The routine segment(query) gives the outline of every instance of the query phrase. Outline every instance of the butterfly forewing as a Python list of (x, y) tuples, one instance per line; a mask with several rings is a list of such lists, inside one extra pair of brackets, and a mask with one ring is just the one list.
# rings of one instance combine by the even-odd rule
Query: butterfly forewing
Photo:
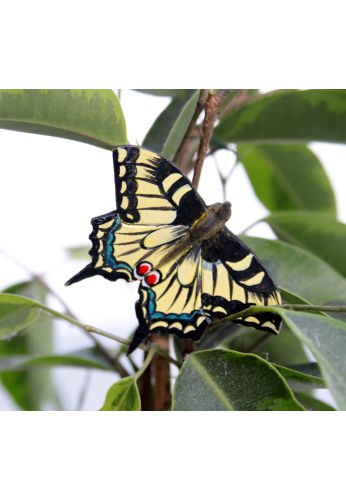
[(205, 212), (205, 204), (193, 188), (189, 180), (171, 163), (155, 153), (138, 147), (124, 146), (115, 149), (113, 155), (117, 205), (117, 210), (122, 221), (127, 223), (160, 225), (169, 224), (181, 224), (189, 226)]

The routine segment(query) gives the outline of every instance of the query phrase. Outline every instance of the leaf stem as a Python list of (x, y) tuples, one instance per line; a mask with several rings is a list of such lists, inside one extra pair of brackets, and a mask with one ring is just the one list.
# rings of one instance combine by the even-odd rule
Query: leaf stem
[[(60, 303), (63, 308), (66, 315), (77, 320), (77, 318), (68, 305), (62, 298), (46, 281), (41, 275), (35, 273), (24, 264), (13, 256), (8, 254), (8, 253), (0, 247), (0, 253), (19, 267), (29, 274), (30, 278), (38, 283), (53, 297)], [(113, 358), (112, 356), (104, 346), (94, 337), (91, 332), (83, 328), (84, 332), (93, 343), (94, 345), (103, 356), (115, 369), (122, 377), (130, 376), (128, 372), (118, 359)]]
[(334, 305), (323, 305), (301, 304), (280, 304), (282, 305), (268, 306), (253, 306), (221, 319), (214, 323), (209, 326), (208, 331), (211, 331), (217, 327), (221, 324), (242, 317), (260, 312), (273, 312), (276, 310), (284, 309), (298, 311), (308, 312), (310, 311), (333, 312), (346, 313), (346, 306)]
[[(32, 301), (41, 309), (56, 317), (64, 320), (89, 332), (91, 332), (110, 339), (124, 345), (130, 345), (130, 340), (125, 339), (107, 331), (81, 322), (78, 320), (63, 313), (57, 311), (47, 306), (36, 301)], [(175, 359), (171, 357), (162, 349), (158, 345), (155, 348), (157, 354), (165, 358), (176, 366), (180, 368), (180, 365)], [(151, 346), (142, 343), (138, 347), (144, 351), (150, 351)]]
[(323, 305), (303, 304), (283, 304), (278, 307), (291, 310), (302, 311), (307, 311), (305, 312), (312, 311), (338, 312), (341, 313), (346, 312), (346, 306), (334, 305)]
[(153, 344), (150, 348), (142, 366), (134, 375), (135, 380), (138, 380), (143, 374), (149, 366), (154, 356), (157, 352), (156, 346), (154, 345)]

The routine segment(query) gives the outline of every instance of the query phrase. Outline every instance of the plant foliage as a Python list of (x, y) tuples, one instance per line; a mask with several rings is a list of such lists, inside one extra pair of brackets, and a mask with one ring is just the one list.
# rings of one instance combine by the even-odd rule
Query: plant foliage
[[(310, 141), (346, 143), (346, 92), (339, 90), (281, 90), (266, 94), (251, 91), (243, 92), (241, 100), (237, 91), (227, 93), (211, 142), (210, 154), (218, 154), (218, 149), (232, 147), (250, 180), (254, 194), (269, 212), (264, 220), (276, 234), (277, 240), (243, 237), (244, 241), (255, 251), (282, 289), (286, 304), (298, 304), (308, 309), (312, 305), (321, 306), (309, 311), (275, 308), (285, 321), (283, 331), (275, 338), (224, 321), (206, 334), (194, 352), (185, 358), (181, 343), (175, 341), (175, 353), (170, 352), (170, 360), (180, 368), (173, 387), (172, 410), (236, 410), (327, 411), (346, 408), (346, 265), (344, 255), (346, 244), (346, 225), (338, 220), (333, 188), (321, 161), (308, 146)], [(149, 365), (165, 354), (159, 350), (139, 368), (131, 358), (124, 363), (128, 335), (124, 333), (122, 340), (48, 307), (47, 303), (52, 291), (34, 276), (31, 281), (16, 284), (0, 293), (0, 379), (3, 387), (21, 410), (62, 409), (59, 393), (51, 380), (50, 367), (72, 367), (87, 370), (103, 370), (114, 374), (115, 380), (104, 397), (103, 411), (136, 411), (146, 407), (148, 376), (143, 374)], [(76, 140), (107, 149), (126, 142), (126, 123), (118, 96), (110, 90), (4, 90), (0, 92), (0, 128), (41, 134)], [(148, 131), (143, 144), (171, 159), (175, 156), (186, 134), (202, 94), (201, 90), (141, 90), (157, 98), (169, 96), (170, 102)], [(52, 337), (55, 317), (78, 326), (89, 333), (101, 334), (122, 342), (109, 351), (99, 343), (81, 350), (62, 354), (54, 352)], [(69, 258), (85, 258), (87, 251), (84, 247), (69, 248)], [(187, 162), (183, 171), (189, 170), (197, 146), (187, 143)], [(322, 389), (327, 403), (315, 396), (314, 389)], [(198, 120), (193, 132), (200, 132)]]

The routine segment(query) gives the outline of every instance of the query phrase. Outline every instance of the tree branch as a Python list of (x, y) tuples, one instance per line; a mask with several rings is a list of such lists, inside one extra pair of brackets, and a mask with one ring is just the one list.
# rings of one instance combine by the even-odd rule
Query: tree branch
[(202, 126), (201, 135), (194, 172), (192, 183), (193, 187), (197, 189), (199, 183), (202, 167), (206, 156), (208, 151), (209, 145), (212, 135), (214, 125), (218, 115), (219, 105), (219, 98), (213, 91), (209, 91), (208, 97), (205, 106), (205, 115), (204, 120)]
[(201, 90), (199, 99), (194, 113), (182, 140), (177, 150), (173, 159), (173, 163), (179, 164), (183, 150), (193, 131), (197, 120), (200, 114), (204, 107), (207, 97), (209, 91)]

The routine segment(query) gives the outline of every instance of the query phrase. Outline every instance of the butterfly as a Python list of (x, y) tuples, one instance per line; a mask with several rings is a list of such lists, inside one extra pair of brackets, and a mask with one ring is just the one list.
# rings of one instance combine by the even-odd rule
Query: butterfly
[[(92, 261), (65, 284), (69, 285), (95, 275), (100, 275), (110, 280), (124, 279), (129, 282), (139, 280), (139, 299), (136, 304), (136, 312), (139, 324), (129, 348), (129, 354), (150, 334), (172, 334), (197, 341), (211, 323), (246, 309), (251, 305), (277, 305), (281, 303), (280, 292), (268, 273), (251, 250), (224, 225), (231, 215), (231, 206), (229, 202), (219, 203), (207, 206), (188, 180), (175, 165), (156, 153), (141, 147), (127, 145), (115, 148), (113, 152), (117, 210), (92, 219), (91, 247), (90, 254)], [(282, 321), (278, 314), (270, 311), (239, 316), (234, 322), (278, 334)]]

